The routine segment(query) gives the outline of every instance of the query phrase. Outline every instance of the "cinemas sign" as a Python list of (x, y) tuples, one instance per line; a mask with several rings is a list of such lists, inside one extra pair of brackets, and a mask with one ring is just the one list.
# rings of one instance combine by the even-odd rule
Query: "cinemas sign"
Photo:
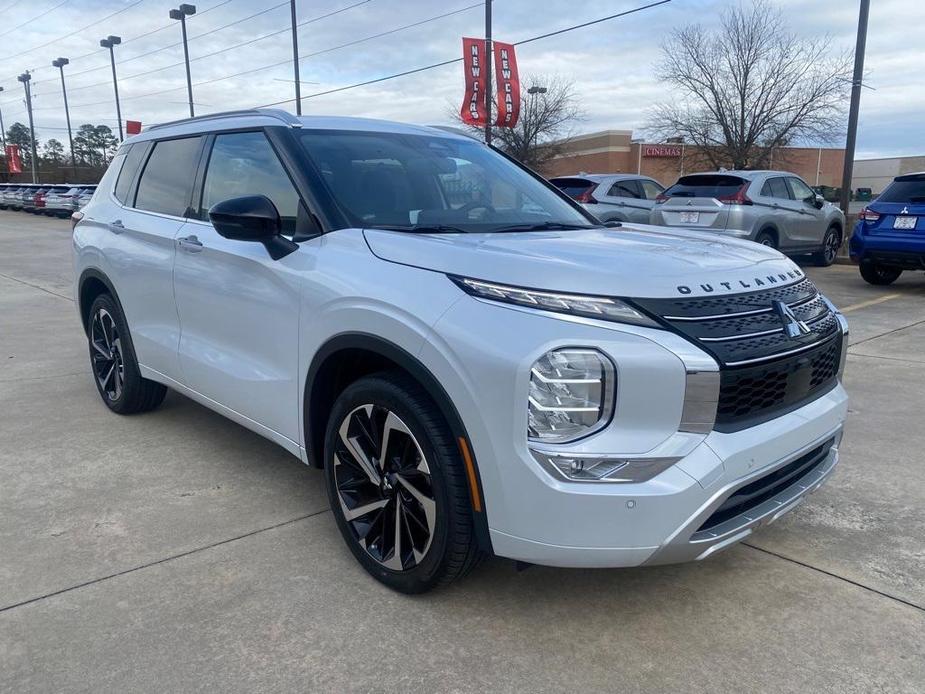
[(682, 156), (682, 147), (677, 145), (643, 145), (643, 157), (677, 158)]

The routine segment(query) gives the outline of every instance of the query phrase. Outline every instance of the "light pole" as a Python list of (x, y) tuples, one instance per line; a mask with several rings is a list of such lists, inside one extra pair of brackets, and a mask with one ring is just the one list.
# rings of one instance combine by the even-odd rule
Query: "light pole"
[(113, 47), (117, 45), (121, 44), (121, 37), (110, 35), (107, 38), (100, 40), (100, 46), (108, 49), (110, 54), (114, 90), (120, 142), (124, 140), (124, 136), (119, 99), (116, 70)]
[(72, 133), (66, 90), (63, 67), (69, 64), (69, 58), (60, 57), (52, 62), (53, 66), (59, 68), (61, 79), (62, 92), (68, 133), (70, 151), (71, 155), (73, 172), (76, 180), (77, 173), (76, 164), (76, 160), (74, 152)]
[[(5, 151), (6, 146), (5, 141), (5, 129), (3, 124), (2, 115), (2, 109), (0, 109), (0, 141), (2, 141), (2, 145), (4, 152), (5, 157)], [(0, 92), (4, 92), (4, 87), (0, 86)]]
[(31, 74), (27, 71), (16, 78), (23, 83), (24, 87), (30, 130), (30, 139), (31, 165), (32, 183), (37, 183), (36, 164), (37, 157), (31, 96)]
[(296, 115), (302, 115), (301, 104), (301, 87), (299, 69), (297, 25), (296, 0), (290, 0), (291, 26), (295, 88), (296, 110)]
[(863, 80), (863, 72), (870, 1), (866, 0), (861, 0), (854, 60), (854, 67), (844, 159), (840, 204), (842, 211), (847, 215), (849, 211), (850, 197), (850, 191), (853, 175), (853, 161), (855, 153), (861, 91)]
[(176, 9), (169, 10), (169, 17), (175, 20), (179, 20), (181, 24), (182, 38), (186, 75), (190, 118), (194, 117), (194, 109), (191, 79), (190, 65), (186, 26), (186, 17), (195, 14), (197, 8), (193, 5), (187, 4), (182, 4)]

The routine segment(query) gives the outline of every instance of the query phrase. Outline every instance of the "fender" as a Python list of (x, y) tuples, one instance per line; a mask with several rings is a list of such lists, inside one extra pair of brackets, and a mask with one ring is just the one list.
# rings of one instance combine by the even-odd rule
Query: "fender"
[(83, 306), (82, 296), (84, 287), (88, 280), (92, 279), (101, 282), (105, 287), (108, 293), (112, 296), (124, 316), (125, 313), (118, 294), (109, 278), (101, 271), (95, 268), (87, 268), (81, 274), (77, 284), (77, 291), (76, 302), (81, 321), (86, 333), (89, 329), (87, 322), (86, 310), (89, 306)]
[[(323, 344), (315, 354), (307, 373), (303, 394), (303, 423), (306, 454), (309, 465), (323, 469), (323, 458), (314, 442), (323, 432), (313, 431), (310, 414), (312, 394), (316, 384), (316, 378), (322, 366), (331, 355), (346, 349), (360, 349), (375, 353), (393, 362), (409, 373), (425, 390), (438, 406), (455, 439), (464, 438), (474, 468), (476, 491), (480, 500), (484, 499), (477, 459), (464, 425), (452, 400), (440, 383), (418, 359), (404, 349), (378, 336), (360, 332), (349, 332), (336, 335)], [(492, 550), (488, 529), (487, 514), (483, 500), (478, 509), (473, 505), (473, 516), (476, 534), (480, 546), (487, 551)]]

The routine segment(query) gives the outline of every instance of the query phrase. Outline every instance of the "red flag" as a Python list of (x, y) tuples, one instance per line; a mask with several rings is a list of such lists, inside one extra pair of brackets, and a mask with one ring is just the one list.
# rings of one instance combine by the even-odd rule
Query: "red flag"
[(21, 146), (12, 144), (10, 145), (6, 145), (5, 151), (7, 159), (9, 173), (14, 174), (22, 173), (22, 163), (20, 147)]
[(135, 135), (141, 133), (142, 125), (141, 121), (130, 120), (126, 120), (126, 135)]
[(472, 125), (486, 125), (488, 119), (485, 101), (486, 83), (486, 70), (491, 68), (486, 62), (485, 39), (463, 38), (463, 56), (465, 87), (465, 97), (460, 112), (463, 122)]
[(514, 127), (518, 121), (521, 101), (519, 76), (517, 66), (514, 45), (494, 41), (493, 47), (497, 88), (497, 97), (498, 111), (495, 125), (502, 127)]

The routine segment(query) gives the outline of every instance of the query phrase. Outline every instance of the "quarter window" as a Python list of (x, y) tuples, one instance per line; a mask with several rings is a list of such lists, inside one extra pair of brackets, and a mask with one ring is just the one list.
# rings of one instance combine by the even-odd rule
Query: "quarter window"
[(186, 216), (200, 152), (201, 137), (191, 137), (157, 142), (141, 176), (136, 197), (135, 207), (144, 210), (176, 216)]
[(137, 172), (148, 149), (147, 143), (138, 143), (140, 144), (130, 145), (114, 191), (116, 197), (123, 205), (130, 204), (127, 200), (132, 184), (136, 177)]
[(208, 218), (208, 209), (216, 203), (236, 197), (264, 195), (274, 203), (280, 215), (283, 234), (294, 234), (299, 203), (298, 193), (265, 135), (261, 131), (220, 135), (216, 136), (209, 163), (204, 185), (200, 215), (203, 220)]

